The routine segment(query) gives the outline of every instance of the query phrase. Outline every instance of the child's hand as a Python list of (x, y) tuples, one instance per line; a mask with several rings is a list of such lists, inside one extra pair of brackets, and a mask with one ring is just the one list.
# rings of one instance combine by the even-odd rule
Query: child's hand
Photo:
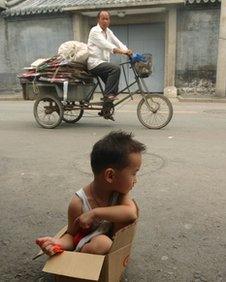
[(43, 238), (39, 238), (36, 240), (36, 244), (38, 244), (40, 248), (41, 248), (44, 253), (50, 256), (54, 255), (54, 254), (63, 252), (63, 251), (60, 244), (60, 240), (56, 238), (48, 237), (41, 237)]
[(95, 217), (93, 212), (91, 209), (91, 211), (84, 213), (77, 218), (76, 221), (82, 229), (89, 229), (92, 225), (95, 219)]

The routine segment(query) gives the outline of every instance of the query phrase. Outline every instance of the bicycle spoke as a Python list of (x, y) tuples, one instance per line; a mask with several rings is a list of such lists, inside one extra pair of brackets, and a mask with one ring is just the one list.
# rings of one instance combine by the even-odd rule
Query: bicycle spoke
[(74, 106), (75, 106), (73, 102), (72, 103), (68, 102), (68, 104), (67, 104), (63, 114), (63, 120), (68, 123), (74, 123), (78, 121), (82, 116), (83, 114), (83, 110), (82, 110), (78, 108), (74, 108)]
[(47, 128), (53, 128), (60, 124), (62, 117), (62, 109), (60, 101), (59, 101), (52, 97), (48, 96), (42, 98), (40, 98), (35, 101), (34, 108), (34, 113), (36, 120), (42, 127)]
[(138, 106), (137, 112), (140, 122), (145, 126), (149, 128), (158, 129), (164, 127), (170, 120), (172, 116), (172, 107), (170, 103), (167, 98), (158, 94), (150, 94), (152, 95), (147, 95), (145, 99), (141, 100)]

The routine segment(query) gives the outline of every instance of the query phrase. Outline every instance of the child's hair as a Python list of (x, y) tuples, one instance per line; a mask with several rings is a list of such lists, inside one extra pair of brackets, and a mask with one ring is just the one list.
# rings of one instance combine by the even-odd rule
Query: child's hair
[(115, 132), (111, 132), (96, 143), (94, 145), (91, 154), (91, 165), (94, 175), (98, 174), (104, 169), (111, 166), (118, 169), (122, 169), (129, 165), (129, 154), (134, 153), (140, 153), (146, 150), (146, 146), (138, 141), (133, 139), (132, 133), (128, 133), (121, 131), (117, 131)]

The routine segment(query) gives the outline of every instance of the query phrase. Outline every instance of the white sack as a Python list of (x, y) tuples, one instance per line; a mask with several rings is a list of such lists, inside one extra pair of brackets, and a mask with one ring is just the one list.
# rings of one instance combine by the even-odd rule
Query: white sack
[(59, 47), (58, 52), (58, 54), (68, 61), (75, 62), (86, 63), (86, 61), (88, 57), (88, 51), (87, 44), (81, 42), (75, 41), (69, 41), (64, 43)]

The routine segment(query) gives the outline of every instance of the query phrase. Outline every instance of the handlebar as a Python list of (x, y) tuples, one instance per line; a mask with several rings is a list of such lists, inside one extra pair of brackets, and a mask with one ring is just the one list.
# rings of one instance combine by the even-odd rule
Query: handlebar
[(130, 55), (126, 54), (126, 55), (128, 58), (130, 60), (123, 63), (120, 63), (120, 65), (128, 64), (128, 63), (132, 64), (138, 62), (145, 62), (145, 58), (142, 54), (138, 53), (133, 53)]
[(145, 60), (145, 58), (142, 54), (138, 53), (133, 53), (130, 58), (131, 61), (135, 63), (136, 62), (144, 62)]

